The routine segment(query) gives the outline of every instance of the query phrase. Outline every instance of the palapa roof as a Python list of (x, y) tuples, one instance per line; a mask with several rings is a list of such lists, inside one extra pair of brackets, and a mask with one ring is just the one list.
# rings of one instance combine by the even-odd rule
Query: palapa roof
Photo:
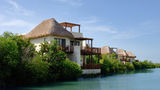
[(116, 51), (119, 56), (126, 57), (127, 55), (126, 51), (122, 49), (117, 49), (117, 51)]
[(101, 54), (110, 54), (114, 53), (114, 52), (113, 48), (111, 48), (108, 46), (103, 46), (101, 49)]
[(125, 52), (127, 53), (128, 57), (131, 57), (135, 58), (136, 57), (132, 52), (128, 51)]
[(35, 27), (32, 31), (25, 35), (25, 38), (31, 38), (29, 39), (37, 38), (45, 36), (49, 36), (50, 35), (55, 36), (66, 37), (70, 38), (74, 38), (75, 37), (71, 34), (73, 33), (71, 33), (64, 28), (62, 28), (64, 27), (60, 25), (55, 19), (51, 18), (52, 19), (45, 20)]

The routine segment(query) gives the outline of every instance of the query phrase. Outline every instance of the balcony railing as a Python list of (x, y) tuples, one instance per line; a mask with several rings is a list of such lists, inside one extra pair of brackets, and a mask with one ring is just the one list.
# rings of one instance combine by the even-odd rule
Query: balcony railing
[(74, 47), (72, 46), (66, 46), (68, 47), (63, 47), (62, 50), (63, 51), (66, 53), (73, 53), (74, 51)]
[(130, 62), (132, 60), (128, 59), (120, 59), (120, 61)]
[(83, 69), (100, 69), (100, 64), (95, 64), (91, 63), (89, 64), (85, 64), (82, 66), (80, 67)]
[(101, 48), (97, 48), (93, 47), (95, 48), (87, 48), (81, 49), (81, 53), (84, 54), (100, 54), (101, 52)]

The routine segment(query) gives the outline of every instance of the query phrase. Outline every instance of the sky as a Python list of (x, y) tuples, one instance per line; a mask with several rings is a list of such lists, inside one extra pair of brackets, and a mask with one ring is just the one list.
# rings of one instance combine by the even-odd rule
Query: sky
[[(94, 46), (96, 47), (109, 46), (127, 50), (127, 51), (131, 51), (136, 55), (138, 60), (150, 60), (153, 62), (160, 62), (160, 4), (159, 6), (160, 0), (0, 0), (0, 34), (3, 34), (3, 32), (7, 31), (20, 34), (25, 34), (31, 31), (33, 28), (44, 20), (52, 18), (56, 19), (59, 22), (69, 22), (81, 24), (81, 31), (85, 37), (89, 37), (94, 39)], [(74, 30), (76, 31), (76, 27)]]

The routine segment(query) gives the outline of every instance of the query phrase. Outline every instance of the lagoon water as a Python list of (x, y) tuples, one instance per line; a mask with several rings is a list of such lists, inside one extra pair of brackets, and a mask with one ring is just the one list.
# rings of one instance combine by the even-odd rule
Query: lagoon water
[(160, 90), (160, 69), (151, 69), (147, 70), (144, 70), (122, 74), (111, 75), (103, 77), (91, 78), (83, 79), (79, 79), (78, 81), (60, 82), (51, 84), (47, 84), (39, 86), (26, 87), (16, 88), (16, 90), (18, 89), (19, 90)]

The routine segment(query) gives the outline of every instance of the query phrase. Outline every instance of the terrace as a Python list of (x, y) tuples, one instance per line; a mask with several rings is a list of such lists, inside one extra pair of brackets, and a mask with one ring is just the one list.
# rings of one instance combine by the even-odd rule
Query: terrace
[[(80, 49), (82, 57), (83, 55), (83, 65), (82, 68), (85, 69), (99, 69), (100, 67), (100, 65), (98, 64), (94, 64), (92, 63), (93, 59), (93, 56), (91, 55), (100, 55), (101, 53), (101, 48), (99, 48), (93, 47), (93, 39), (91, 38), (83, 37), (83, 36), (80, 30), (80, 24), (76, 24), (67, 22), (62, 22), (64, 23), (60, 23), (64, 28), (68, 30), (73, 34), (75, 41), (81, 41), (81, 47)], [(84, 63), (85, 61), (86, 62), (86, 58), (85, 60), (87, 54), (88, 57), (89, 55), (89, 63), (87, 64), (88, 63)], [(78, 32), (73, 32), (73, 27), (78, 27)]]

